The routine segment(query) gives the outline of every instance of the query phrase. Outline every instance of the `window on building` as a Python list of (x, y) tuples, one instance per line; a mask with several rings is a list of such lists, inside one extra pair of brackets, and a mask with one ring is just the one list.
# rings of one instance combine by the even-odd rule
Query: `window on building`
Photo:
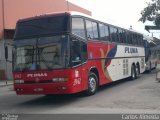
[(77, 35), (83, 38), (85, 38), (85, 33), (84, 20), (81, 18), (72, 18), (72, 33)]

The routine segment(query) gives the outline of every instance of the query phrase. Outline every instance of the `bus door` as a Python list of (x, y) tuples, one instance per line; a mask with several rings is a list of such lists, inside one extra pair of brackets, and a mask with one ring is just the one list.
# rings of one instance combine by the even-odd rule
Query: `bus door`
[(88, 76), (89, 75), (85, 72), (87, 71), (86, 64), (85, 64), (87, 60), (87, 46), (86, 42), (85, 42), (79, 38), (74, 38), (76, 37), (72, 38), (71, 45), (71, 60), (72, 70), (73, 86), (74, 86), (78, 89), (81, 89), (82, 90), (86, 83)]

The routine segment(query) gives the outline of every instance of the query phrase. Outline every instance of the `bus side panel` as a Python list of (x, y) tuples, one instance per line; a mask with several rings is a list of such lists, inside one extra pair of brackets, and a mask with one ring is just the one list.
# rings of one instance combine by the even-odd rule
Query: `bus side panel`
[(99, 75), (100, 85), (105, 84), (110, 82), (119, 80), (131, 76), (131, 67), (134, 62), (135, 66), (137, 64), (139, 64), (140, 68), (140, 73), (144, 72), (144, 48), (142, 47), (131, 46), (125, 45), (112, 44), (96, 43), (89, 42), (88, 49), (88, 57), (90, 61), (89, 62), (90, 67), (96, 67), (98, 70)]
[(94, 67), (98, 70), (99, 76), (99, 81), (100, 85), (108, 83), (110, 83), (112, 80), (108, 71), (108, 69), (107, 69), (110, 64), (112, 60), (113, 59), (110, 59), (112, 56), (113, 58), (116, 52), (116, 48), (115, 44), (111, 44), (97, 43), (89, 42), (88, 47), (88, 55), (89, 61), (88, 65), (89, 64), (91, 68)]

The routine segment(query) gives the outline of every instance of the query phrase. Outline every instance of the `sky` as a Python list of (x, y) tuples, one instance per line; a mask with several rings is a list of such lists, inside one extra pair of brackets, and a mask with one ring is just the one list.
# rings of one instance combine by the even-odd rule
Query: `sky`
[[(152, 34), (148, 32), (144, 29), (145, 25), (150, 25), (153, 23), (149, 22), (143, 23), (138, 21), (141, 16), (141, 11), (147, 6), (147, 2), (152, 1), (150, 0), (67, 0), (82, 7), (92, 12), (92, 17), (104, 22), (119, 26), (125, 28), (129, 29), (131, 25), (133, 27), (131, 28), (143, 34), (151, 36)], [(155, 33), (154, 36), (160, 38), (160, 36), (157, 36)]]

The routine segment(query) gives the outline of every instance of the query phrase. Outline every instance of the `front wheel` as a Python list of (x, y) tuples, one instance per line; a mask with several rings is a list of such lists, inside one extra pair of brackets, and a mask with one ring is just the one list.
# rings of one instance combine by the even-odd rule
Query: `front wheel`
[(88, 94), (86, 95), (91, 95), (95, 94), (98, 88), (98, 79), (96, 74), (92, 72), (90, 72), (88, 79), (88, 89), (86, 93)]

